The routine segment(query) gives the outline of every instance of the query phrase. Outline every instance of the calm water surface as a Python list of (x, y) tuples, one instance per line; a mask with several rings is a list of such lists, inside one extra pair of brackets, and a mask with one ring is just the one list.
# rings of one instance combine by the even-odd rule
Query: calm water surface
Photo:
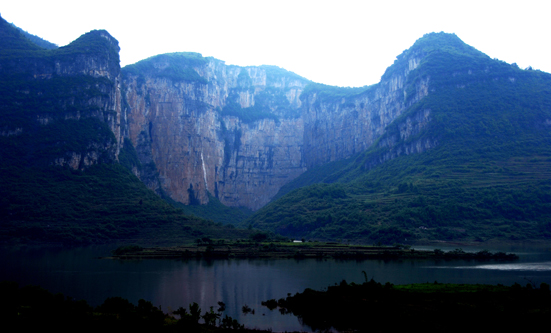
[[(502, 284), (510, 285), (516, 282), (524, 285), (530, 281), (537, 284), (544, 282), (551, 284), (551, 249), (543, 247), (538, 249), (514, 248), (495, 250), (518, 253), (520, 257), (519, 261), (505, 263), (493, 262), (416, 260), (388, 261), (376, 260), (360, 261), (318, 260), (219, 260), (215, 261), (193, 260), (161, 260), (117, 261), (96, 258), (109, 255), (112, 246), (79, 248), (70, 250), (52, 249), (38, 249), (0, 250), (0, 280), (17, 281), (20, 285), (35, 284), (55, 293), (59, 292), (77, 299), (84, 299), (94, 306), (101, 304), (107, 297), (118, 296), (128, 299), (135, 304), (142, 298), (160, 307), (166, 312), (197, 301), (203, 312), (213, 305), (216, 311), (218, 300), (227, 304), (225, 313), (249, 327), (271, 328), (275, 331), (310, 330), (291, 315), (281, 315), (277, 310), (271, 311), (260, 305), (263, 300), (284, 298), (289, 293), (302, 292), (305, 288), (320, 289), (343, 281), (362, 283), (364, 279), (362, 271), (380, 283), (390, 282), (394, 284), (422, 283), (426, 282)], [(241, 308), (245, 304), (255, 310), (255, 314), (242, 315)], [(474, 251), (481, 249), (463, 249)]]

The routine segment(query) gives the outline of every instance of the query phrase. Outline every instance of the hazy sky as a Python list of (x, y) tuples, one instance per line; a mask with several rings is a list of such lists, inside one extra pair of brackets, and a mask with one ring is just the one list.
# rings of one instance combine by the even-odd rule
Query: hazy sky
[(321, 1), (280, 0), (274, 1), (217, 1), (213, 0), (175, 1), (162, 0), (142, 1), (95, 0), (91, 1), (36, 1), (14, 0), (0, 4), (0, 14), (6, 20), (29, 32), (61, 46), (66, 45), (84, 33), (96, 29), (105, 29), (118, 40), (121, 48), (121, 67), (157, 54), (172, 52), (197, 52), (238, 66), (274, 65), (287, 69), (315, 82), (341, 86), (361, 86), (376, 83), (398, 55), (426, 33), (442, 31), (455, 34), (465, 42), (492, 57), (511, 63), (516, 62), (522, 69), (528, 66), (551, 73), (551, 1), (483, 1), (422, 1)]

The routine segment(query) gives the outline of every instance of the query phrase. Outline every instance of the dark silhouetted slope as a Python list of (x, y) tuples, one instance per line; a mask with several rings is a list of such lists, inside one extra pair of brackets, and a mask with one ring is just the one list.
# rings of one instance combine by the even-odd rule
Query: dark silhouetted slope
[(0, 18), (0, 242), (47, 242), (81, 244), (118, 240), (141, 242), (161, 241), (176, 242), (192, 241), (199, 237), (229, 238), (239, 236), (242, 232), (193, 217), (186, 216), (153, 193), (135, 176), (120, 164), (130, 167), (137, 161), (136, 151), (121, 139), (120, 71), (118, 42), (105, 31), (90, 31), (67, 46), (51, 50), (45, 50), (32, 43), (17, 29)]

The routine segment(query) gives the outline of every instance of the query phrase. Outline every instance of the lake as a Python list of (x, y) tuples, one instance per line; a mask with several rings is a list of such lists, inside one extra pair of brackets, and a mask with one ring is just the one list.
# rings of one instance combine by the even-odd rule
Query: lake
[[(136, 304), (141, 297), (168, 312), (197, 301), (204, 313), (212, 305), (216, 311), (218, 300), (227, 304), (225, 313), (251, 328), (271, 328), (275, 331), (310, 330), (291, 315), (281, 315), (277, 310), (271, 311), (260, 305), (263, 300), (284, 298), (289, 293), (301, 292), (306, 288), (321, 289), (342, 281), (364, 283), (363, 271), (377, 282), (399, 284), (434, 282), (447, 283), (474, 283), (511, 285), (516, 282), (524, 285), (530, 282), (551, 284), (551, 252), (549, 247), (531, 248), (523, 247), (490, 249), (494, 251), (515, 252), (521, 259), (514, 262), (438, 261), (430, 260), (407, 260), (385, 261), (381, 260), (347, 261), (329, 259), (323, 260), (308, 259), (304, 260), (284, 259), (276, 260), (238, 259), (208, 261), (204, 260), (153, 260), (125, 261), (97, 259), (108, 255), (114, 246), (93, 246), (73, 249), (48, 249), (24, 248), (16, 250), (2, 248), (0, 258), (0, 280), (10, 280), (18, 282), (21, 286), (29, 284), (38, 285), (54, 293), (60, 292), (77, 299), (84, 299), (93, 306), (101, 304), (107, 297), (120, 296)], [(256, 312), (243, 315), (241, 308), (246, 304)], [(467, 251), (477, 251), (482, 249), (463, 247)], [(445, 251), (456, 248), (439, 247)]]

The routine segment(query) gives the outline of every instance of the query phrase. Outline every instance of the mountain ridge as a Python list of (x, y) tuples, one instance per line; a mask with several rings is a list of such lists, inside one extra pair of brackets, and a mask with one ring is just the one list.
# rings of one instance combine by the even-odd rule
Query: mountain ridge
[[(544, 239), (549, 237), (549, 173), (545, 171), (549, 166), (549, 121), (551, 106), (549, 95), (550, 75), (539, 71), (525, 71), (475, 52), (467, 53), (454, 52), (453, 48), (443, 48), (429, 53), (412, 72), (414, 80), (428, 79), (430, 92), (407, 109), (390, 124), (370, 149), (350, 159), (349, 163), (328, 174), (309, 175), (308, 171), (293, 181), (303, 185), (319, 182), (330, 183), (296, 189), (260, 210), (243, 224), (292, 236), (322, 239), (339, 237), (359, 241), (402, 242), (440, 240), (486, 241), (493, 239)], [(297, 187), (289, 183), (287, 191)], [(331, 169), (329, 165), (319, 169)]]
[(246, 237), (248, 232), (225, 227), (191, 216), (187, 216), (162, 200), (118, 162), (136, 161), (135, 151), (124, 146), (124, 127), (121, 135), (121, 115), (120, 72), (117, 41), (105, 31), (91, 31), (65, 47), (53, 50), (42, 49), (26, 40), (18, 30), (0, 18), (0, 36), (9, 38), (0, 38), (0, 42), (13, 48), (0, 47), (0, 240), (6, 244), (29, 243), (87, 244), (118, 240), (141, 243), (162, 242), (190, 242), (199, 237)]
[[(190, 204), (222, 203), (234, 207), (245, 206), (259, 211), (243, 224), (293, 236), (319, 239), (346, 238), (358, 241), (396, 241), (447, 238), (477, 240), (510, 237), (547, 238), (548, 179), (546, 146), (549, 138), (549, 74), (536, 71), (524, 71), (484, 55), (451, 34), (433, 33), (423, 36), (394, 60), (377, 85), (358, 88), (341, 88), (317, 84), (275, 66), (246, 67), (228, 66), (222, 61), (195, 53), (177, 53), (158, 55), (120, 69), (117, 41), (104, 31), (91, 31), (64, 48), (44, 51), (2, 25), (0, 32), (14, 35), (3, 41), (20, 45), (0, 52), (4, 107), (1, 127), (4, 165), (10, 178), (17, 178), (13, 165), (27, 163), (26, 167), (36, 168), (37, 156), (43, 156), (42, 165), (56, 165), (86, 173), (92, 168), (122, 164), (151, 189), (169, 201)], [(7, 193), (1, 207), (15, 213), (12, 194)], [(2, 178), (8, 189), (18, 192), (9, 178)], [(319, 182), (326, 183), (289, 191), (294, 188)], [(17, 65), (12, 60), (23, 55), (25, 60)], [(49, 90), (48, 99), (27, 96), (41, 96)], [(195, 226), (183, 234), (194, 235)], [(445, 205), (437, 205), (443, 195)], [(460, 232), (466, 224), (469, 233)], [(274, 197), (279, 199), (265, 207)]]

